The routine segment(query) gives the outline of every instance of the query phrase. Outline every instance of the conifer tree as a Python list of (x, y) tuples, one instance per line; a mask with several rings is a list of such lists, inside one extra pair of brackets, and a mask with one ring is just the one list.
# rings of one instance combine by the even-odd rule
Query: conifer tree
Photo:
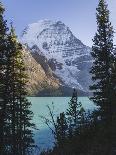
[(8, 108), (7, 95), (9, 94), (5, 93), (8, 91), (7, 87), (8, 83), (7, 76), (7, 32), (8, 30), (6, 22), (4, 19), (4, 12), (5, 10), (3, 6), (0, 1), (0, 155), (4, 155), (8, 154), (6, 153), (8, 146), (8, 139), (7, 141), (8, 133), (8, 129), (9, 131), (8, 126)]
[(10, 118), (10, 130), (11, 136), (10, 134), (11, 148), (11, 154), (14, 155), (27, 155), (30, 150), (33, 146), (34, 141), (33, 140), (32, 128), (35, 125), (30, 122), (32, 118), (33, 114), (30, 110), (31, 103), (26, 99), (27, 95), (26, 86), (27, 78), (25, 70), (25, 68), (23, 60), (23, 52), (22, 46), (17, 40), (13, 26), (11, 24), (11, 31), (8, 37), (8, 54), (9, 52), (8, 59), (8, 69), (9, 73), (8, 77), (9, 79), (9, 83), (8, 87), (10, 91), (9, 94), (9, 102), (10, 108), (9, 112)]
[(112, 72), (111, 77), (111, 84), (112, 92), (114, 92), (110, 95), (112, 103), (112, 114), (113, 116), (111, 117), (115, 118), (115, 122), (116, 120), (116, 114), (115, 116), (116, 112), (116, 55), (114, 55), (113, 58), (114, 60), (112, 64), (111, 65), (111, 74)]
[(91, 97), (94, 103), (100, 106), (100, 114), (101, 118), (107, 120), (111, 121), (112, 111), (112, 101), (111, 97), (114, 93), (113, 88), (111, 88), (115, 86), (111, 85), (112, 68), (111, 70), (111, 68), (113, 61), (114, 58), (113, 53), (114, 48), (113, 43), (113, 32), (114, 34), (113, 28), (110, 21), (109, 20), (109, 11), (107, 7), (105, 0), (99, 0), (96, 17), (97, 17), (97, 32), (93, 40), (94, 44), (93, 45), (91, 54), (94, 59), (93, 65), (90, 72), (92, 75), (93, 84), (94, 85), (90, 86), (90, 91), (91, 89), (93, 93), (93, 97)]
[(56, 138), (58, 147), (62, 148), (65, 144), (66, 139), (67, 135), (67, 132), (68, 126), (66, 118), (64, 112), (59, 114), (61, 115), (58, 117), (57, 116), (56, 127), (57, 125)]
[(77, 125), (80, 125), (78, 123), (80, 122), (82, 117), (81, 118), (83, 111), (84, 113), (84, 108), (83, 110), (81, 102), (78, 102), (77, 92), (74, 88), (73, 92), (72, 97), (69, 103), (69, 108), (67, 110), (66, 114), (68, 118), (69, 122), (70, 125), (73, 126), (73, 130), (76, 126), (77, 128)]

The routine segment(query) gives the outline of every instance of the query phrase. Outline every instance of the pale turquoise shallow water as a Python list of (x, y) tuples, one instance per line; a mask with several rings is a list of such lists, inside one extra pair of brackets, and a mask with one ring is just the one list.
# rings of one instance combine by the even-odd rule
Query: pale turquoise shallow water
[[(33, 111), (34, 115), (33, 121), (36, 125), (36, 127), (40, 130), (36, 131), (35, 132), (35, 139), (36, 145), (37, 143), (40, 148), (49, 148), (53, 146), (54, 139), (52, 135), (50, 130), (49, 129), (40, 117), (41, 116), (43, 116), (49, 119), (51, 119), (50, 118), (47, 106), (48, 104), (52, 109), (52, 101), (54, 104), (54, 108), (55, 118), (61, 112), (65, 112), (68, 107), (68, 102), (70, 101), (70, 97), (28, 97), (29, 101), (31, 101), (32, 105), (31, 110)], [(95, 107), (91, 101), (90, 101), (88, 97), (80, 97), (79, 96), (78, 101), (81, 102), (85, 110), (91, 110), (95, 108)]]
[[(33, 120), (35, 124), (36, 124), (38, 128), (42, 128), (42, 129), (46, 127), (44, 123), (43, 123), (39, 117), (40, 116), (44, 116), (48, 118), (49, 118), (47, 105), (49, 105), (52, 109), (52, 101), (54, 104), (54, 109), (55, 115), (57, 115), (61, 112), (65, 112), (68, 107), (68, 102), (70, 101), (70, 97), (28, 97), (29, 101), (31, 101), (32, 105), (32, 107), (31, 108), (34, 114), (34, 118)], [(80, 97), (79, 96), (78, 101), (81, 102), (85, 110), (86, 109), (93, 109), (94, 107), (92, 102), (90, 101), (88, 97)]]

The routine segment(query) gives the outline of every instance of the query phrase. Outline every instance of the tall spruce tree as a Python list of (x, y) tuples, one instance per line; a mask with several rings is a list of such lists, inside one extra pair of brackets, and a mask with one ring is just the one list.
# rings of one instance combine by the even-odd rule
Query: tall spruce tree
[(11, 155), (27, 155), (28, 153), (34, 145), (32, 144), (34, 143), (33, 138), (32, 130), (31, 128), (35, 125), (30, 122), (32, 118), (33, 114), (30, 110), (31, 103), (26, 99), (27, 95), (26, 86), (27, 78), (26, 74), (25, 69), (23, 58), (23, 52), (22, 46), (17, 40), (14, 29), (11, 24), (11, 31), (8, 37), (8, 70), (9, 74), (8, 75), (9, 83), (8, 87), (10, 91), (9, 92), (9, 101), (10, 109), (9, 107), (10, 123), (10, 130), (11, 136), (10, 134)]
[(91, 97), (94, 103), (100, 106), (100, 114), (101, 118), (107, 120), (111, 121), (112, 117), (112, 96), (114, 96), (114, 92), (113, 85), (111, 85), (112, 67), (111, 67), (114, 60), (113, 52), (114, 48), (113, 43), (113, 32), (114, 34), (113, 28), (110, 21), (109, 20), (109, 11), (106, 4), (105, 0), (99, 0), (99, 2), (96, 15), (97, 19), (97, 32), (93, 40), (94, 44), (93, 45), (91, 54), (94, 59), (93, 65), (90, 72), (92, 75), (93, 85), (89, 87), (93, 92), (93, 97)]
[(3, 6), (0, 1), (0, 155), (4, 155), (9, 154), (5, 152), (8, 152), (8, 138), (7, 140), (8, 134), (8, 107), (7, 96), (8, 94), (6, 93), (8, 89), (7, 87), (8, 83), (7, 76), (7, 53), (8, 55), (7, 50), (7, 32), (8, 30), (6, 22), (4, 19), (4, 15), (3, 15), (5, 10)]
[(57, 143), (56, 141), (58, 147), (61, 149), (63, 149), (63, 147), (65, 143), (67, 136), (67, 132), (68, 126), (65, 114), (63, 113), (65, 112), (59, 114), (61, 115), (57, 117), (56, 126), (57, 126), (56, 135), (56, 139)]
[(79, 121), (80, 123), (82, 116), (81, 118), (83, 111), (84, 113), (84, 110), (82, 106), (81, 102), (78, 102), (78, 98), (76, 89), (74, 89), (73, 92), (72, 97), (69, 103), (69, 106), (66, 112), (66, 114), (68, 118), (70, 124), (73, 128), (73, 129), (79, 125)]

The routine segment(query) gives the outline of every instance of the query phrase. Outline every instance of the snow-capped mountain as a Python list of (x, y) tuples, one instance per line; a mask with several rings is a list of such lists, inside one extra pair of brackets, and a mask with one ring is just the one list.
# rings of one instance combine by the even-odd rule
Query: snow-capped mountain
[(65, 24), (60, 21), (56, 21), (44, 20), (43, 21), (39, 21), (36, 23), (29, 24), (24, 30), (22, 34), (20, 39), (23, 44), (25, 44), (31, 49), (32, 53), (34, 53), (38, 52), (40, 56), (44, 56), (46, 57), (48, 61), (47, 62), (56, 76), (62, 81), (62, 84), (71, 88), (75, 87), (84, 92), (88, 92), (88, 89), (91, 82), (91, 79), (89, 74), (89, 70), (91, 66), (92, 62), (92, 59), (90, 55), (91, 49), (91, 48), (85, 45), (78, 39), (73, 35), (71, 31)]

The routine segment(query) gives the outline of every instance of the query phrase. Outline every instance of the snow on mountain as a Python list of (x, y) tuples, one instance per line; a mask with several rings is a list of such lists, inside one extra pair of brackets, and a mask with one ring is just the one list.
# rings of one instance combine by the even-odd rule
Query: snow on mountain
[[(92, 62), (92, 59), (90, 55), (91, 49), (83, 44), (81, 41), (74, 36), (69, 28), (65, 24), (60, 21), (41, 20), (43, 21), (39, 21), (36, 23), (29, 24), (24, 30), (22, 34), (20, 39), (23, 44), (27, 44), (29, 48), (30, 48), (32, 52), (39, 51), (39, 55), (41, 50), (41, 55), (45, 56), (52, 67), (54, 64), (54, 68), (53, 71), (55, 75), (59, 77), (62, 81), (63, 85), (65, 85), (72, 88), (72, 87), (76, 87), (81, 90), (88, 93), (88, 89), (91, 82), (91, 79), (89, 74), (89, 70), (91, 66)], [(38, 49), (40, 50), (35, 50)]]

